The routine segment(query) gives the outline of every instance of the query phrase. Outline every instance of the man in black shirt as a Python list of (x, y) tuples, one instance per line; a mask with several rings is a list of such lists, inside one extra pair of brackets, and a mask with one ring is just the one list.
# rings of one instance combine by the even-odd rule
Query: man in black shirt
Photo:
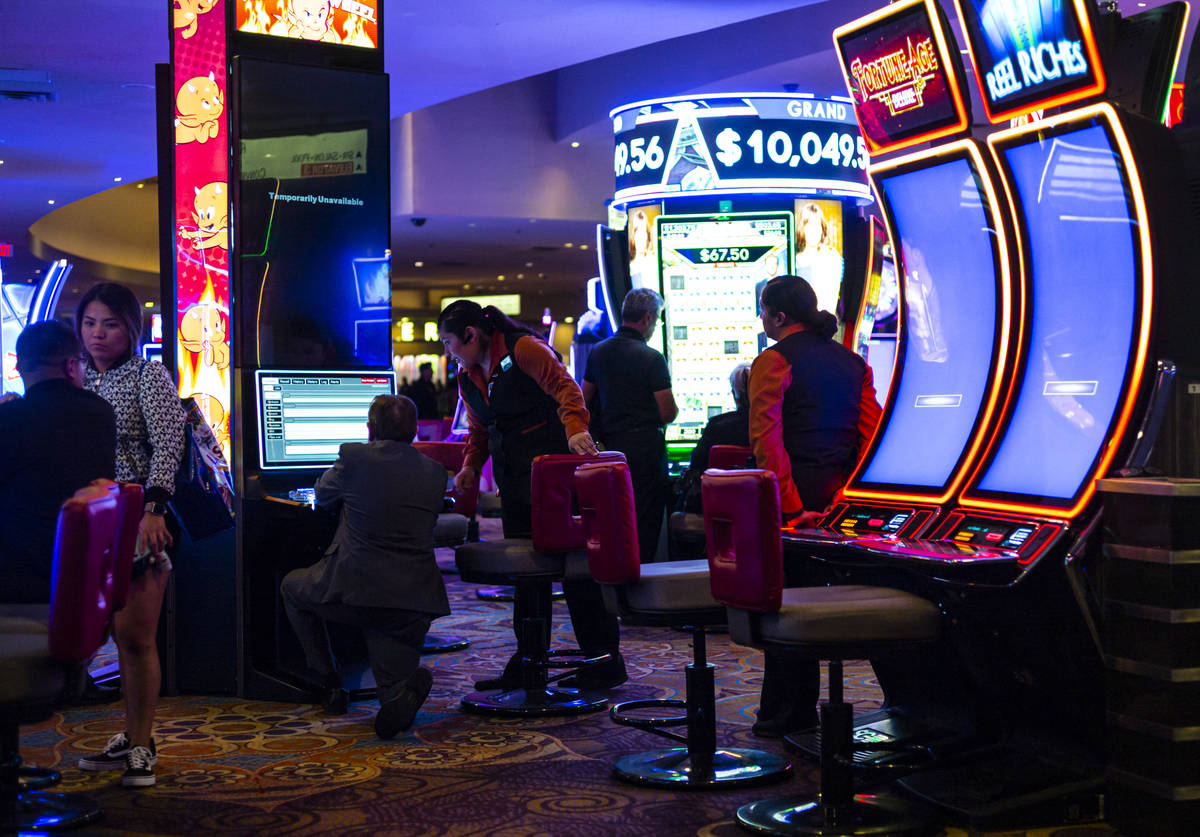
[(18, 336), (15, 361), (26, 388), (25, 397), (0, 404), (0, 603), (49, 603), (57, 515), (63, 502), (95, 478), (113, 478), (116, 431), (113, 409), (103, 398), (80, 388), (83, 378), (79, 341), (72, 329), (59, 321), (46, 321), (29, 326)]
[(419, 368), (419, 377), (409, 386), (406, 394), (413, 402), (417, 409), (417, 418), (421, 420), (433, 420), (441, 418), (441, 413), (438, 407), (436, 389), (432, 380), (433, 370), (431, 363), (426, 362), (421, 364)]
[(589, 355), (581, 388), (590, 410), (598, 419), (592, 431), (606, 449), (624, 452), (628, 463), (633, 487), (638, 524), (640, 558), (643, 563), (654, 561), (668, 493), (667, 461), (663, 427), (675, 419), (678, 412), (672, 392), (669, 372), (663, 355), (646, 345), (656, 328), (662, 306), (661, 296), (648, 289), (634, 289), (627, 294), (622, 305), (622, 325), (616, 334), (596, 346)]

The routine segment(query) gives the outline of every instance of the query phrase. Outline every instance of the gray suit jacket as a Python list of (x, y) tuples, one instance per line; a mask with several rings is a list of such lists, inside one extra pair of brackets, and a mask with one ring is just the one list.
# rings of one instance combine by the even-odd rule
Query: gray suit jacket
[(317, 502), (323, 507), (341, 506), (339, 525), (324, 558), (312, 570), (310, 576), (322, 603), (339, 602), (350, 606), (399, 608), (439, 616), (450, 612), (444, 581), (434, 559), (433, 528), (442, 506), (448, 473), (442, 465), (424, 456), (408, 443), (387, 440), (342, 444), (337, 462), (319, 478), (315, 488)]

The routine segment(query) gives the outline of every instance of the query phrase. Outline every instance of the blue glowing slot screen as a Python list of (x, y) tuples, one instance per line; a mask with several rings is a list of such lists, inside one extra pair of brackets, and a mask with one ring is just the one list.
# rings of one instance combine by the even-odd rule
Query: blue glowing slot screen
[(986, 393), (992, 361), (996, 322), (996, 266), (993, 223), (988, 214), (974, 168), (967, 159), (961, 158), (880, 178), (879, 184), (899, 238), (905, 291), (903, 363), (901, 377), (886, 427), (860, 482), (935, 489), (947, 485), (968, 442)]
[(1140, 276), (1135, 217), (1130, 203), (1126, 174), (1103, 127), (1094, 126), (1007, 148), (1003, 153), (1018, 194), (1031, 260), (1032, 325), (1024, 376), (1010, 421), (979, 486), (980, 490), (1063, 499), (1073, 498), (1088, 477), (1105, 440), (1119, 401), (1130, 362)]

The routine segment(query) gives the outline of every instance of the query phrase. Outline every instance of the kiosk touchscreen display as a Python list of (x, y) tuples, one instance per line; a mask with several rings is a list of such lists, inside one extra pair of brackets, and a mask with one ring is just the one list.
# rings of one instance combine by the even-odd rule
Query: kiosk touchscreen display
[(1118, 407), (1131, 361), (1141, 278), (1136, 214), (1131, 204), (1129, 178), (1104, 127), (1094, 124), (1000, 149), (1016, 192), (1029, 260), (1032, 320), (1021, 385), (1008, 425), (978, 486), (981, 491), (1070, 500), (1090, 476)]
[(376, 395), (395, 394), (395, 374), (390, 371), (260, 370), (255, 372), (259, 434), (259, 465), (265, 470), (322, 468), (336, 461), (341, 443), (367, 441), (367, 415), (370, 404)]
[(924, 167), (874, 176), (894, 226), (904, 290), (902, 363), (898, 364), (900, 378), (880, 438), (858, 483), (936, 489), (947, 486), (967, 446), (985, 398), (992, 366), (997, 320), (997, 250), (994, 227), (973, 162), (962, 156)]

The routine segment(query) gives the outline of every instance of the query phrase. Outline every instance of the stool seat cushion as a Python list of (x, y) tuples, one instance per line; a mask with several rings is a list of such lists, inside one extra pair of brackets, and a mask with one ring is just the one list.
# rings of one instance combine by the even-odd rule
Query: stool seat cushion
[(466, 542), (469, 524), (468, 518), (463, 515), (449, 512), (438, 515), (433, 532), (433, 540), (436, 547), (457, 545)]
[(25, 723), (39, 720), (49, 713), (61, 694), (64, 683), (64, 668), (50, 655), (48, 626), (43, 622), (17, 617), (0, 617), (0, 713), (8, 722)]
[(705, 524), (703, 515), (680, 512), (675, 512), (670, 515), (668, 522), (669, 535), (677, 541), (696, 542), (705, 542)]
[(843, 586), (785, 588), (782, 592), (782, 605), (778, 612), (758, 614), (758, 631), (760, 641), (782, 644), (898, 642), (934, 639), (939, 633), (940, 616), (937, 607), (926, 599), (900, 590), (870, 586), (847, 585)]
[(634, 612), (655, 613), (668, 613), (686, 611), (700, 611), (719, 607), (718, 603), (712, 598), (707, 560), (678, 561), (650, 563), (641, 565), (640, 581), (622, 586), (627, 606)]
[(561, 578), (564, 572), (564, 560), (562, 555), (547, 555), (535, 551), (531, 539), (502, 539), (493, 541), (483, 541), (465, 544), (455, 549), (455, 562), (463, 580), (472, 583), (490, 583), (505, 584), (514, 579), (524, 576), (549, 576)]

